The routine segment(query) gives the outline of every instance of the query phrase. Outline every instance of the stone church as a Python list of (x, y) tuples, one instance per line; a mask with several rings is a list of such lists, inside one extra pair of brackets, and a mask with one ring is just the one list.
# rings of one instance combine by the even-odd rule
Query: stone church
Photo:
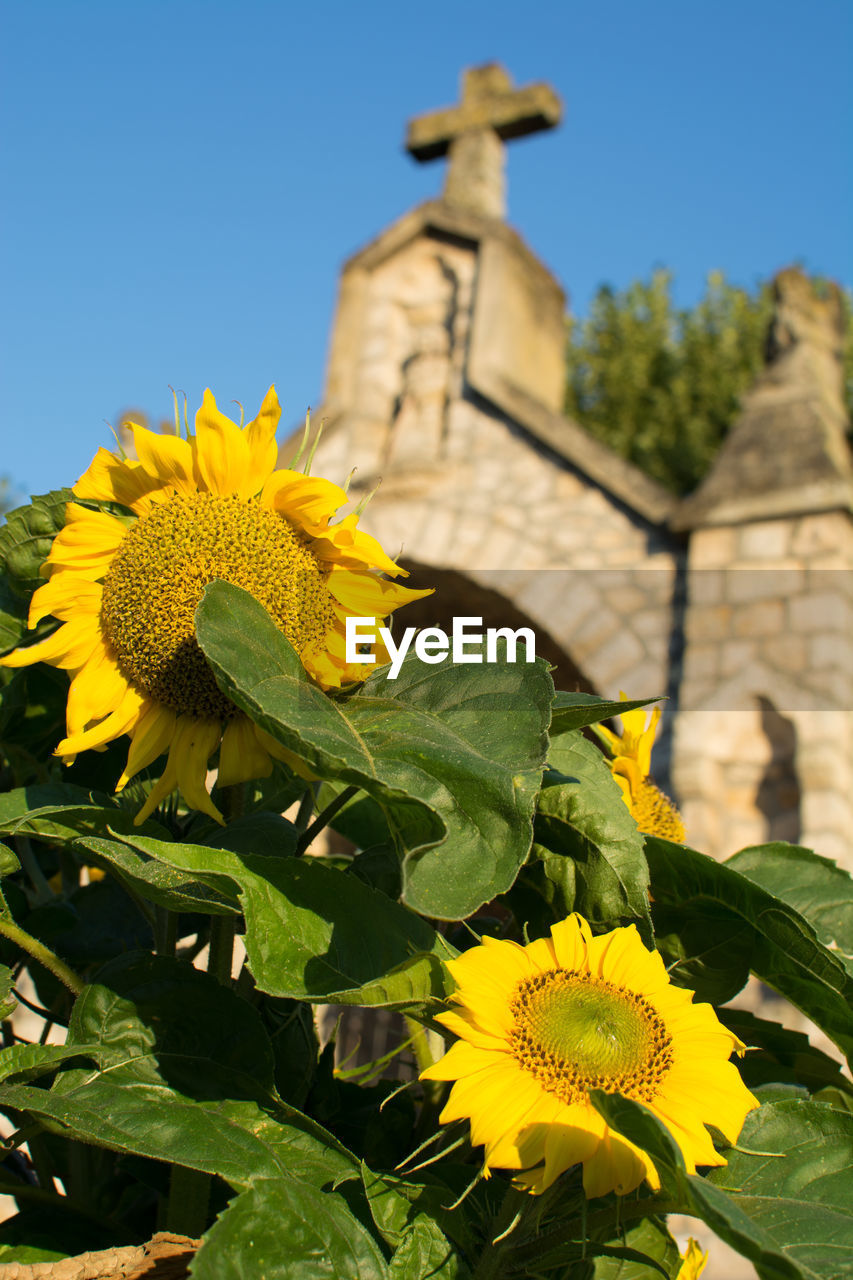
[(446, 626), (454, 614), (483, 615), (486, 625), (531, 625), (561, 687), (640, 697), (667, 694), (662, 733), (652, 760), (656, 779), (677, 798), (693, 846), (723, 858), (743, 846), (776, 838), (802, 843), (853, 868), (847, 840), (853, 824), (853, 476), (842, 392), (840, 297), (818, 297), (797, 269), (778, 274), (766, 367), (747, 396), (710, 473), (696, 492), (681, 501), (563, 415), (566, 298), (558, 281), (504, 218), (505, 141), (559, 123), (560, 101), (545, 84), (515, 89), (503, 68), (490, 64), (464, 73), (460, 104), (410, 121), (406, 149), (419, 162), (447, 157), (442, 195), (411, 210), (346, 262), (342, 270), (323, 402), (314, 417), (326, 424), (313, 469), (337, 480), (357, 466), (350, 492), (357, 500), (375, 490), (363, 525), (412, 571), (415, 586), (435, 585), (437, 594), (407, 611), (406, 624)]

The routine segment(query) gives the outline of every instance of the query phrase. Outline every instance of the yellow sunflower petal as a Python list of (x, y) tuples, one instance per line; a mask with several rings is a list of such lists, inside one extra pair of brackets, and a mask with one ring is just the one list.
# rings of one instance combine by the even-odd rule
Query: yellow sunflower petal
[(100, 607), (103, 588), (101, 584), (71, 572), (59, 571), (35, 591), (31, 599), (27, 625), (31, 630), (48, 614), (62, 620), (67, 621), (82, 613), (97, 613)]
[(127, 532), (127, 526), (108, 513), (90, 510), (75, 503), (69, 503), (66, 509), (66, 523), (56, 536), (44, 566), (52, 574), (59, 570), (69, 570), (83, 574), (94, 581), (106, 573)]
[(100, 747), (130, 731), (137, 722), (145, 699), (131, 686), (126, 686), (120, 701), (113, 712), (98, 724), (66, 738), (59, 743), (54, 754), (61, 756), (72, 756), (82, 751)]
[(250, 467), (242, 495), (248, 498), (260, 492), (275, 469), (278, 454), (278, 450), (275, 438), (281, 412), (274, 385), (271, 386), (255, 419), (246, 426), (245, 433), (250, 453)]
[(27, 667), (41, 661), (63, 669), (75, 670), (84, 666), (101, 640), (96, 620), (91, 615), (85, 614), (63, 624), (47, 638), (29, 647), (15, 650), (0, 659), (0, 666), (11, 668)]
[(98, 449), (93, 461), (71, 490), (77, 498), (117, 502), (139, 514), (150, 510), (153, 500), (151, 495), (159, 489), (159, 481), (152, 478), (139, 462), (120, 458), (102, 447)]
[(154, 702), (149, 702), (142, 709), (136, 726), (134, 730), (125, 768), (116, 785), (116, 792), (122, 791), (128, 781), (166, 752), (173, 738), (177, 718), (175, 712)]
[(179, 788), (186, 802), (224, 825), (224, 819), (212, 801), (206, 789), (206, 779), (208, 762), (220, 740), (222, 730), (219, 720), (194, 720), (180, 718), (172, 748), (176, 753), (177, 780)]
[(222, 738), (218, 774), (218, 786), (223, 787), (254, 779), (266, 777), (272, 772), (272, 759), (259, 740), (252, 722), (246, 716), (237, 716), (228, 723)]
[(547, 1126), (544, 1140), (545, 1162), (541, 1177), (540, 1191), (547, 1190), (561, 1174), (575, 1164), (584, 1162), (597, 1150), (604, 1127), (604, 1120), (598, 1115), (601, 1125), (600, 1130), (596, 1122), (594, 1108), (586, 1106), (565, 1106), (556, 1111)]
[(506, 1038), (484, 1030), (477, 1025), (472, 1016), (465, 1011), (448, 1010), (437, 1015), (435, 1019), (456, 1036), (479, 1048), (490, 1049), (506, 1049)]
[(163, 799), (177, 787), (188, 804), (214, 818), (218, 822), (224, 825), (224, 819), (212, 801), (206, 789), (207, 764), (219, 741), (221, 730), (220, 721), (194, 719), (181, 715), (177, 720), (171, 743), (166, 769), (160, 780), (156, 783), (134, 821), (138, 826), (154, 811)]
[(186, 494), (197, 492), (192, 445), (176, 435), (161, 435), (137, 424), (133, 428), (134, 444), (139, 461), (145, 473), (160, 487)]
[(488, 1067), (505, 1065), (507, 1057), (506, 1051), (484, 1049), (470, 1045), (466, 1041), (460, 1040), (455, 1043), (441, 1059), (423, 1072), (421, 1079), (444, 1080), (461, 1079), (481, 1071)]
[(652, 1161), (642, 1152), (620, 1136), (607, 1129), (594, 1152), (583, 1163), (583, 1186), (588, 1199), (598, 1198), (613, 1191), (621, 1195), (627, 1194), (636, 1189), (646, 1177), (655, 1188), (660, 1184)]
[(433, 594), (433, 589), (417, 590), (405, 587), (366, 571), (340, 569), (331, 571), (328, 580), (329, 590), (336, 600), (356, 617), (371, 617), (382, 620), (402, 605)]
[(709, 1252), (703, 1252), (698, 1243), (691, 1237), (681, 1258), (681, 1264), (675, 1280), (698, 1280), (705, 1268), (708, 1260)]
[(74, 738), (83, 731), (88, 723), (102, 719), (120, 705), (128, 688), (128, 683), (100, 638), (89, 659), (73, 678), (69, 689), (66, 710), (67, 737)]
[(204, 394), (202, 406), (197, 412), (195, 420), (198, 470), (204, 485), (210, 493), (225, 497), (237, 494), (243, 496), (251, 468), (251, 456), (249, 440), (239, 426), (218, 410), (214, 397), (208, 388)]
[(561, 968), (571, 971), (588, 971), (588, 948), (592, 940), (592, 935), (588, 923), (576, 913), (552, 927), (552, 941), (557, 961)]
[(374, 568), (396, 576), (408, 576), (408, 571), (401, 568), (386, 554), (377, 540), (356, 527), (358, 516), (354, 513), (314, 535), (312, 549), (321, 561), (333, 565), (344, 565), (355, 568)]
[(264, 485), (260, 499), (261, 505), (282, 514), (296, 528), (313, 537), (323, 532), (330, 518), (348, 499), (345, 491), (339, 486), (323, 478), (304, 475), (293, 470), (282, 469), (274, 472)]

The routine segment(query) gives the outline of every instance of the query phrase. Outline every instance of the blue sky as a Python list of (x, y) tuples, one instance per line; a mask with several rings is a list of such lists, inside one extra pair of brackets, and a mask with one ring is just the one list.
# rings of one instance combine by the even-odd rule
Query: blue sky
[(436, 0), (429, 4), (207, 0), (6, 0), (2, 12), (2, 222), (0, 368), (3, 426), (0, 468), (26, 493), (74, 482), (122, 409), (139, 405), (155, 418), (172, 412), (168, 383), (187, 390), (193, 410), (208, 384), (222, 403), (237, 397), (253, 412), (269, 383), (276, 382), (289, 427), (320, 399), (339, 264), (406, 209), (440, 191), (443, 164), (416, 165), (401, 150), (407, 117), (456, 101), (461, 67), (499, 59), (519, 83), (547, 79), (563, 97), (567, 116), (561, 129), (509, 145), (510, 220), (561, 280), (579, 316), (602, 281), (621, 288), (661, 263), (675, 271), (677, 300), (694, 302), (712, 268), (747, 286), (794, 260), (850, 286), (853, 281), (850, 64), (853, 51), (853, 7), (848, 0), (626, 0), (533, 2)]

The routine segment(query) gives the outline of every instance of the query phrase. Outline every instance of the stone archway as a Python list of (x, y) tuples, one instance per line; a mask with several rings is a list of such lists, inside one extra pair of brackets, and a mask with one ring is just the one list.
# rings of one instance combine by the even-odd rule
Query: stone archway
[(455, 569), (430, 567), (404, 558), (399, 563), (412, 574), (412, 583), (420, 587), (435, 586), (434, 595), (408, 605), (400, 616), (405, 625), (420, 628), (437, 626), (450, 633), (454, 616), (474, 616), (483, 618), (483, 627), (530, 627), (536, 635), (536, 654), (551, 663), (555, 688), (571, 691), (596, 692), (594, 685), (559, 642), (540, 623), (522, 611), (509, 599), (498, 591)]

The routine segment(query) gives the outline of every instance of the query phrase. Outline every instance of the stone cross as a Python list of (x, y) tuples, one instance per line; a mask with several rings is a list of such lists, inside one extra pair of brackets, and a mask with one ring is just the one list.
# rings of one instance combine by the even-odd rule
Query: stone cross
[(560, 99), (551, 87), (541, 83), (514, 90), (509, 74), (497, 62), (464, 71), (462, 78), (462, 100), (459, 105), (422, 115), (409, 122), (405, 147), (416, 160), (424, 162), (449, 154), (443, 196), (446, 202), (487, 217), (502, 218), (506, 212), (503, 141), (553, 127), (560, 122), (562, 111)]

